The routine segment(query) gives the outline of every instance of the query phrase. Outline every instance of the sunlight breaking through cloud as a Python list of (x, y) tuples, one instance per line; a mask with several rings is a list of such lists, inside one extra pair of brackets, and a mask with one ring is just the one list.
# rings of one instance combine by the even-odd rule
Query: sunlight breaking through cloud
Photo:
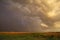
[[(49, 31), (51, 31), (51, 27), (52, 28), (54, 32), (54, 28), (58, 26), (56, 25), (58, 25), (60, 24), (55, 22), (60, 21), (60, 17), (59, 19), (60, 15), (59, 17), (60, 13), (60, 12), (57, 12), (55, 11), (58, 10), (60, 11), (59, 8), (60, 10), (60, 5), (59, 7), (60, 3), (60, 0), (58, 3), (58, 0), (2, 0), (0, 4), (0, 7), (2, 10), (0, 10), (0, 14), (1, 18), (0, 16), (1, 21), (0, 19), (1, 24), (0, 22), (1, 26), (0, 24), (1, 28), (2, 31), (6, 30), (7, 32), (7, 30), (10, 31), (10, 30), (13, 31), (21, 31), (25, 32), (23, 31), (28, 32), (42, 32), (43, 31), (44, 32), (48, 30)], [(2, 9), (2, 8), (3, 8), (4, 9)], [(2, 11), (3, 11), (3, 12), (2, 13)], [(5, 22), (5, 23), (4, 24), (4, 22)], [(3, 27), (3, 25), (4, 25), (4, 26)]]

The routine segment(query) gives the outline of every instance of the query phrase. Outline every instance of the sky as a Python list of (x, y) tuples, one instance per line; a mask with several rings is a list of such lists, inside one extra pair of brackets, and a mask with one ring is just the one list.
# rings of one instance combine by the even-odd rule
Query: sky
[[(59, 9), (60, 6), (58, 6), (57, 4), (60, 4), (59, 2), (56, 2), (56, 0), (55, 1), (53, 1), (52, 0), (49, 2), (49, 0), (45, 0), (44, 2), (43, 0), (2, 0), (0, 1), (0, 30), (1, 32), (49, 32), (50, 31), (50, 32), (52, 31), (55, 32), (58, 29), (60, 28), (60, 21), (59, 21), (60, 19), (59, 19), (59, 16), (57, 15), (57, 13), (56, 13), (56, 9)], [(58, 28), (57, 28), (57, 25), (58, 25)], [(56, 5), (55, 4), (56, 4)], [(52, 5), (53, 5), (53, 6)], [(57, 6), (56, 5), (57, 5)], [(60, 14), (59, 14), (60, 15)], [(58, 22), (57, 22), (58, 21)], [(59, 30), (58, 30), (59, 31)]]

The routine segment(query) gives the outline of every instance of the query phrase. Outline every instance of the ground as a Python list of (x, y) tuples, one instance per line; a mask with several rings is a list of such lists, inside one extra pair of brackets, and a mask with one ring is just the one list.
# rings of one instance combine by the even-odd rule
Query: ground
[[(0, 34), (0, 40), (60, 40), (60, 36), (52, 35), (51, 33), (49, 36), (49, 33), (43, 34), (45, 33), (22, 33), (24, 34), (21, 33), (19, 34)], [(55, 34), (54, 32), (53, 34)], [(47, 36), (47, 34), (48, 34), (48, 35)]]

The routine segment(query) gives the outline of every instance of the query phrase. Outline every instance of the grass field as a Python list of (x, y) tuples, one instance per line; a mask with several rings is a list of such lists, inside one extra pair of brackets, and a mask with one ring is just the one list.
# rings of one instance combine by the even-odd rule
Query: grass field
[(0, 40), (60, 40), (60, 35), (57, 34), (60, 34), (60, 33), (0, 33)]

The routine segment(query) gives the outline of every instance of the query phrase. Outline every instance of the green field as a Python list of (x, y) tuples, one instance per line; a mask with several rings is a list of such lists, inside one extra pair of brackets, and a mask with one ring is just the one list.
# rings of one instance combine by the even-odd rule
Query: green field
[(51, 36), (38, 33), (34, 33), (30, 34), (16, 34), (12, 35), (11, 33), (11, 35), (7, 34), (0, 34), (0, 40), (60, 40), (60, 36), (56, 36), (52, 35)]

